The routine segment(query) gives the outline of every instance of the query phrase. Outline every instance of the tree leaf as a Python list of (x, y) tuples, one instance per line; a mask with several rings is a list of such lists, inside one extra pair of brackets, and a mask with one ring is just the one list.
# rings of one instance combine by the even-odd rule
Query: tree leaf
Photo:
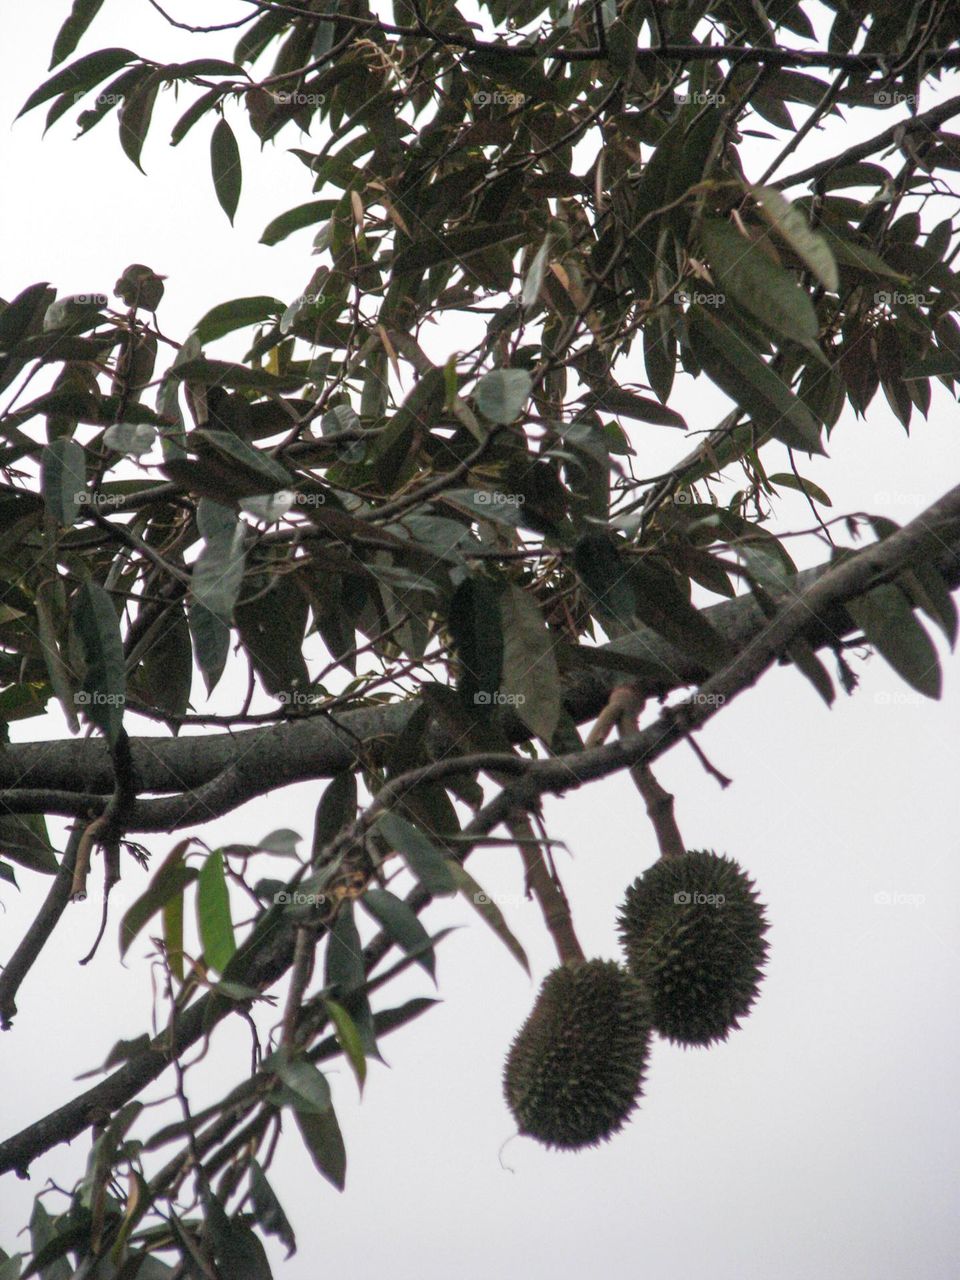
[(492, 371), (479, 380), (474, 391), (474, 397), (477, 407), (490, 421), (505, 425), (512, 423), (525, 404), (532, 390), (532, 377), (526, 369), (505, 368)]
[(334, 1000), (325, 997), (324, 1005), (334, 1025), (337, 1038), (356, 1077), (361, 1094), (366, 1078), (366, 1060), (362, 1040), (356, 1024), (345, 1008)]
[(839, 291), (839, 275), (835, 258), (827, 241), (820, 233), (811, 229), (806, 213), (789, 202), (775, 187), (751, 186), (750, 191), (759, 204), (761, 212), (767, 221), (806, 264), (827, 290), (835, 293)]
[(457, 893), (458, 885), (453, 869), (456, 865), (451, 859), (447, 858), (418, 830), (405, 819), (394, 813), (386, 813), (378, 819), (377, 825), (390, 847), (401, 854), (413, 874), (433, 897)]
[(326, 199), (309, 202), (295, 207), (273, 219), (264, 230), (260, 238), (260, 243), (268, 246), (278, 243), (297, 230), (303, 229), (329, 217), (337, 202)]
[(198, 884), (197, 907), (198, 928), (205, 962), (208, 966), (222, 973), (236, 950), (229, 897), (222, 854), (218, 849), (207, 856), (201, 869)]
[(58, 72), (32, 93), (18, 113), (17, 118), (41, 104), (65, 92), (83, 93), (99, 82), (129, 63), (137, 60), (137, 56), (127, 49), (107, 48), (84, 56)]
[(811, 454), (824, 452), (820, 439), (820, 426), (804, 403), (795, 397), (782, 378), (755, 353), (739, 332), (721, 320), (708, 314), (701, 307), (693, 306), (687, 316), (688, 328), (697, 359), (710, 378), (743, 410), (750, 414), (760, 426), (783, 443)]
[(0, 853), (14, 862), (30, 870), (53, 876), (58, 870), (58, 862), (47, 837), (45, 820), (42, 816), (2, 814), (0, 818)]
[(171, 974), (182, 983), (184, 979), (184, 946), (183, 927), (184, 905), (182, 889), (179, 893), (174, 893), (163, 905), (163, 935), (167, 961)]
[(178, 843), (170, 852), (155, 872), (147, 888), (125, 913), (121, 921), (119, 932), (119, 945), (121, 960), (147, 922), (175, 895), (181, 894), (186, 885), (197, 879), (199, 872), (183, 863), (184, 855), (190, 844), (189, 839)]
[(335, 774), (328, 784), (318, 804), (315, 816), (312, 852), (312, 858), (315, 864), (322, 852), (348, 824), (355, 820), (357, 812), (357, 782), (355, 773), (350, 770)]
[(221, 116), (214, 127), (211, 138), (211, 164), (213, 180), (217, 198), (232, 226), (238, 205), (242, 186), (242, 166), (239, 148), (233, 131), (226, 119)]
[(600, 410), (650, 423), (678, 428), (686, 430), (688, 425), (682, 415), (658, 402), (631, 392), (621, 387), (611, 387), (599, 392), (592, 392), (584, 398), (584, 411)]
[(802, 344), (815, 341), (819, 332), (819, 322), (809, 295), (798, 285), (791, 274), (771, 261), (759, 246), (739, 233), (731, 223), (718, 219), (704, 219), (700, 229), (700, 236), (714, 275), (720, 285), (729, 291), (736, 302), (772, 330), (791, 340)]
[(143, 145), (150, 125), (156, 95), (161, 83), (160, 72), (146, 70), (146, 74), (138, 85), (126, 94), (118, 112), (121, 146), (127, 156), (142, 174), (140, 159)]
[(264, 1231), (277, 1237), (287, 1250), (287, 1259), (296, 1251), (296, 1241), (294, 1233), (281, 1205), (257, 1160), (251, 1159), (249, 1164), (251, 1201), (256, 1222)]
[(280, 1050), (263, 1064), (274, 1071), (292, 1097), (284, 1097), (283, 1101), (295, 1107), (298, 1112), (313, 1114), (322, 1114), (331, 1110), (332, 1106), (331, 1092), (326, 1078), (313, 1064), (301, 1057), (286, 1057), (286, 1051)]
[(41, 457), (41, 493), (47, 509), (53, 519), (64, 528), (71, 528), (75, 522), (86, 488), (85, 452), (80, 444), (62, 436), (44, 448)]
[(110, 595), (97, 582), (86, 580), (77, 594), (71, 618), (71, 625), (80, 642), (86, 665), (82, 690), (77, 696), (77, 701), (89, 719), (103, 731), (111, 744), (115, 744), (121, 732), (126, 698), (125, 661), (118, 617)]
[(942, 681), (940, 666), (936, 651), (927, 633), (914, 616), (907, 598), (897, 585), (890, 583), (876, 587), (857, 599), (846, 603), (845, 608), (868, 641), (906, 682), (923, 695), (936, 700), (940, 697)]
[(510, 930), (498, 905), (484, 892), (480, 886), (459, 863), (453, 863), (451, 868), (458, 890), (473, 907), (503, 943), (525, 971), (530, 974), (529, 963), (523, 948)]
[(832, 507), (833, 503), (825, 491), (808, 479), (788, 473), (769, 474), (767, 478), (771, 485), (794, 490), (804, 494), (823, 506)]
[(348, 997), (365, 983), (366, 977), (362, 943), (354, 919), (352, 902), (345, 899), (328, 931), (328, 940), (325, 955), (324, 980), (326, 987), (334, 989), (341, 998)]
[(295, 1110), (295, 1119), (314, 1164), (318, 1171), (340, 1191), (344, 1190), (346, 1173), (346, 1151), (335, 1113), (331, 1107), (328, 1111), (318, 1114)]
[(205, 345), (241, 328), (275, 319), (284, 311), (284, 304), (278, 299), (264, 294), (234, 299), (211, 308), (193, 328), (201, 344)]
[(54, 43), (49, 70), (57, 65), (72, 53), (102, 6), (104, 0), (73, 0), (70, 14), (59, 29)]
[(405, 902), (387, 890), (369, 887), (359, 900), (361, 905), (405, 953), (415, 955), (416, 961), (435, 980), (435, 954), (429, 935), (417, 916)]
[(504, 644), (501, 689), (519, 718), (549, 746), (560, 718), (561, 704), (561, 687), (555, 652), (555, 642), (548, 630), (540, 609), (527, 592), (511, 584), (500, 594), (499, 603)]

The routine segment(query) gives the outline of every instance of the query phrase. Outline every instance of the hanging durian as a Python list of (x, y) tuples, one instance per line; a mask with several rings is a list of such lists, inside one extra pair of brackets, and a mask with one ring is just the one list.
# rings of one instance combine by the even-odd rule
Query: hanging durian
[(529, 1017), (517, 1035), (507, 1057), (504, 1075), (505, 1097), (521, 1132), (553, 1148), (575, 1149), (598, 1144), (620, 1129), (634, 1108), (640, 1094), (650, 1039), (648, 1001), (643, 987), (615, 962), (597, 959), (559, 966), (546, 977)]
[(629, 887), (620, 914), (619, 926), (629, 971), (649, 988), (652, 1025), (660, 1034), (679, 1044), (705, 1046), (725, 1038), (750, 1010), (758, 994), (767, 948), (765, 936), (768, 927), (762, 904), (757, 899), (752, 881), (734, 860), (703, 849), (660, 859)]

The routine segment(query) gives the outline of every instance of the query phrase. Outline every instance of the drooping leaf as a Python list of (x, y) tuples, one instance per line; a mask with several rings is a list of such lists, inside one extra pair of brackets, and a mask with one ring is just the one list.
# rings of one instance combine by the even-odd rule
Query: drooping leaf
[(888, 583), (875, 587), (854, 601), (847, 602), (845, 608), (867, 639), (907, 683), (923, 695), (935, 699), (940, 697), (942, 681), (939, 659), (927, 633), (915, 617), (906, 596), (896, 584)]
[(211, 138), (211, 168), (217, 198), (232, 226), (238, 205), (242, 186), (242, 167), (239, 147), (232, 129), (225, 118), (221, 116), (216, 123)]
[(817, 277), (826, 289), (835, 293), (839, 290), (839, 276), (835, 259), (827, 240), (818, 232), (812, 229), (804, 212), (792, 204), (777, 190), (771, 187), (754, 186), (749, 189), (757, 201), (763, 215)]
[(377, 825), (390, 847), (401, 854), (411, 871), (433, 897), (457, 893), (458, 884), (453, 871), (455, 864), (438, 850), (429, 839), (403, 818), (394, 813), (386, 813), (378, 819)]
[(39, 105), (62, 93), (69, 92), (79, 94), (90, 89), (105, 78), (129, 63), (136, 60), (136, 55), (129, 50), (118, 48), (108, 48), (86, 55), (59, 71), (31, 94), (19, 112), (17, 118)]
[(55, 875), (58, 869), (58, 863), (47, 836), (45, 820), (42, 816), (3, 814), (0, 818), (0, 854), (28, 869), (46, 875)]
[(348, 824), (354, 821), (357, 811), (357, 785), (356, 774), (350, 770), (335, 774), (328, 784), (317, 806), (315, 817), (312, 854), (315, 863), (321, 853)]
[(70, 13), (60, 28), (54, 42), (49, 70), (57, 65), (72, 53), (102, 6), (104, 0), (73, 0)]
[(205, 860), (198, 880), (197, 909), (198, 926), (205, 964), (222, 973), (236, 950), (228, 890), (224, 870), (223, 856), (219, 851), (213, 851)]
[(400, 948), (408, 954), (414, 954), (417, 962), (431, 977), (435, 979), (435, 957), (428, 933), (417, 916), (406, 903), (387, 890), (369, 887), (360, 900), (361, 904)]
[(495, 901), (483, 891), (481, 887), (459, 863), (451, 863), (451, 870), (458, 890), (493, 931), (529, 976), (530, 968), (525, 951), (509, 928), (501, 910)]
[(77, 693), (77, 701), (89, 719), (100, 728), (113, 745), (121, 733), (126, 697), (125, 661), (118, 617), (109, 592), (92, 580), (86, 580), (78, 591), (70, 622), (80, 643), (86, 666), (81, 693)]
[(85, 451), (78, 443), (63, 436), (45, 447), (41, 456), (41, 492), (48, 511), (53, 519), (64, 528), (71, 528), (76, 520), (85, 491), (86, 481)]
[(366, 1060), (362, 1038), (356, 1024), (346, 1009), (336, 1001), (326, 998), (323, 1004), (334, 1025), (337, 1038), (355, 1075), (361, 1092), (366, 1078)]
[(523, 589), (511, 585), (500, 594), (499, 601), (504, 648), (501, 687), (509, 705), (524, 723), (546, 743), (551, 742), (559, 720), (561, 708), (561, 687), (555, 652), (555, 641), (551, 636), (538, 606)]
[(333, 1107), (320, 1114), (295, 1110), (295, 1119), (312, 1160), (318, 1171), (340, 1191), (344, 1190), (346, 1174), (346, 1153), (341, 1131)]
[(147, 922), (174, 896), (181, 894), (186, 885), (197, 879), (198, 874), (195, 868), (187, 866), (182, 859), (191, 841), (187, 840), (178, 843), (170, 852), (155, 872), (147, 888), (125, 913), (119, 928), (119, 945), (121, 959)]

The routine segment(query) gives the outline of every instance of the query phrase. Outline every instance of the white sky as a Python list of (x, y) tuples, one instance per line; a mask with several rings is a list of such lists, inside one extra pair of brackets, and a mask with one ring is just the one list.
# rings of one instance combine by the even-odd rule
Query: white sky
[[(660, 763), (657, 776), (676, 795), (679, 821), (689, 847), (713, 847), (737, 857), (756, 879), (771, 915), (771, 958), (761, 1000), (741, 1031), (708, 1052), (655, 1044), (643, 1108), (624, 1132), (602, 1150), (570, 1156), (543, 1151), (513, 1133), (499, 1087), (503, 1056), (553, 958), (534, 906), (523, 901), (515, 854), (493, 849), (471, 858), (470, 869), (491, 894), (515, 895), (503, 908), (535, 967), (531, 983), (466, 906), (444, 902), (429, 908), (427, 927), (464, 924), (438, 951), (441, 1005), (382, 1044), (392, 1069), (372, 1065), (362, 1104), (348, 1069), (337, 1065), (331, 1079), (350, 1160), (344, 1196), (319, 1179), (290, 1124), (270, 1176), (297, 1233), (300, 1252), (276, 1273), (297, 1280), (336, 1272), (408, 1280), (481, 1280), (522, 1271), (535, 1280), (632, 1272), (689, 1280), (798, 1280), (831, 1275), (853, 1280), (943, 1280), (955, 1276), (958, 1235), (956, 1081), (960, 800), (956, 724), (960, 700), (957, 664), (945, 653), (945, 695), (938, 705), (917, 698), (878, 658), (855, 662), (862, 687), (829, 711), (793, 669), (777, 669), (713, 720), (699, 742), (734, 785), (722, 793), (683, 747)], [(260, 292), (294, 298), (312, 274), (309, 230), (270, 250), (256, 243), (270, 217), (311, 197), (301, 167), (284, 148), (307, 144), (289, 135), (257, 157), (239, 123), (247, 173), (235, 230), (216, 205), (208, 168), (209, 122), (173, 151), (156, 128), (144, 150), (145, 179), (122, 157), (111, 120), (74, 146), (67, 120), (40, 142), (43, 109), (3, 133), (0, 293), (8, 298), (36, 279), (51, 280), (62, 293), (107, 291), (128, 262), (143, 261), (170, 277), (160, 317), (165, 331), (180, 338), (214, 302)], [(99, 891), (69, 910), (53, 944), (23, 985), (15, 1028), (3, 1038), (5, 1086), (0, 1092), (0, 1132), (11, 1133), (70, 1097), (75, 1074), (99, 1063), (114, 1040), (148, 1029), (152, 1000), (145, 946), (118, 968), (115, 922), (147, 881), (131, 867), (116, 893), (114, 922), (93, 965), (77, 967), (96, 930)], [(960, 410), (943, 394), (907, 438), (878, 394), (866, 423), (846, 414), (830, 440), (830, 455), (803, 468), (833, 496), (835, 512), (868, 509), (905, 522), (958, 480)], [(547, 805), (548, 829), (570, 849), (559, 861), (587, 953), (616, 956), (615, 910), (626, 884), (657, 856), (642, 805), (627, 779), (618, 777)], [(69, 6), (60, 1), (0, 15), (0, 121), (8, 122), (45, 73), (53, 37)], [(80, 53), (110, 44), (181, 61), (198, 54), (141, 4), (109, 0)], [(47, 1175), (68, 1187), (81, 1174), (88, 1148), (85, 1138), (38, 1161), (32, 1181), (0, 1184), (0, 1242), (9, 1252)], [(284, 824), (310, 835), (317, 788), (301, 787), (259, 801), (202, 833), (209, 840), (242, 840)], [(219, 1030), (204, 1089), (224, 1093), (246, 1068), (249, 1038), (239, 1025)], [(23, 872), (20, 895), (3, 886), (2, 952), (8, 954), (48, 884)], [(626, 423), (645, 474), (676, 458), (682, 441), (665, 429)], [(694, 427), (710, 426), (723, 414), (723, 398), (705, 381), (681, 385), (674, 402)], [(431, 990), (420, 972), (381, 994), (379, 1008)], [(54, 722), (14, 725), (16, 740), (58, 734)], [(785, 525), (807, 526), (800, 501), (786, 504)], [(750, 177), (763, 171), (763, 153), (743, 148)], [(209, 4), (203, 19), (236, 15), (234, 6)], [(458, 342), (446, 331), (435, 340), (444, 357)], [(836, 146), (853, 140), (850, 127), (833, 125)], [(642, 380), (639, 352), (623, 376)], [(156, 861), (174, 842), (149, 840)], [(816, 139), (788, 168), (819, 154)], [(876, 895), (922, 897), (884, 905)], [(893, 117), (870, 119), (870, 134)]]

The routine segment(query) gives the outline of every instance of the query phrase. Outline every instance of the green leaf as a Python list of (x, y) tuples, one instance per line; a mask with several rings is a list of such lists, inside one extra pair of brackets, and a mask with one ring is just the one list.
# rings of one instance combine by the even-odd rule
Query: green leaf
[(460, 864), (453, 863), (451, 868), (458, 890), (473, 907), (503, 943), (525, 971), (530, 974), (529, 963), (524, 950), (507, 925), (504, 917), (498, 906)]
[(330, 844), (343, 829), (357, 817), (357, 782), (355, 773), (350, 770), (335, 774), (325, 789), (316, 809), (312, 850), (312, 858), (315, 863), (326, 846)]
[(499, 601), (504, 648), (501, 688), (519, 718), (547, 744), (551, 742), (560, 717), (561, 705), (561, 689), (554, 642), (538, 606), (527, 592), (519, 587), (510, 585), (501, 593)]
[(771, 261), (760, 246), (741, 235), (730, 223), (717, 219), (704, 219), (700, 229), (701, 239), (715, 277), (720, 285), (729, 291), (737, 303), (772, 330), (791, 340), (802, 344), (815, 341), (819, 332), (819, 322), (810, 297), (797, 283), (791, 274)]
[(899, 587), (891, 583), (876, 587), (854, 601), (847, 602), (845, 608), (868, 641), (906, 682), (923, 695), (935, 699), (940, 698), (942, 678), (936, 651), (927, 633), (914, 616), (907, 598)]
[(257, 295), (234, 299), (216, 306), (209, 310), (195, 326), (194, 331), (201, 344), (205, 345), (241, 328), (275, 319), (284, 311), (284, 305), (280, 300), (269, 296)]
[(629, 578), (628, 567), (619, 556), (616, 543), (606, 534), (587, 534), (576, 543), (573, 560), (575, 569), (592, 597), (596, 607), (607, 623), (612, 623), (622, 629), (630, 629), (635, 618), (636, 602)]
[(418, 830), (405, 819), (394, 813), (386, 813), (379, 818), (377, 825), (390, 847), (401, 854), (413, 874), (432, 896), (452, 895), (458, 891), (458, 883), (454, 874), (455, 863), (444, 855)]
[(282, 1049), (264, 1064), (274, 1071), (291, 1096), (284, 1096), (283, 1102), (293, 1106), (300, 1112), (312, 1114), (323, 1114), (332, 1108), (331, 1092), (326, 1078), (313, 1064), (301, 1057), (288, 1058)]
[(137, 56), (127, 49), (109, 48), (86, 55), (57, 73), (32, 93), (18, 113), (17, 118), (41, 104), (65, 92), (81, 93), (87, 91), (99, 82), (129, 63), (137, 60)]
[(242, 168), (239, 148), (233, 130), (222, 115), (214, 127), (211, 138), (211, 164), (213, 180), (217, 198), (232, 226), (238, 205), (242, 186)]
[(364, 984), (366, 977), (362, 943), (354, 919), (352, 902), (346, 900), (341, 906), (328, 932), (328, 940), (325, 955), (324, 979), (326, 987), (334, 989), (341, 997), (347, 997)]
[(102, 6), (104, 0), (74, 0), (69, 15), (60, 28), (54, 43), (49, 70), (57, 65), (72, 53)]
[(160, 73), (149, 70), (140, 83), (126, 95), (118, 113), (121, 147), (127, 156), (141, 172), (140, 155), (150, 124), (156, 96), (161, 83)]
[[(473, 254), (491, 246), (516, 244), (527, 236), (525, 224), (518, 220), (492, 224), (475, 223), (467, 228), (453, 231), (442, 237), (432, 232), (429, 238), (407, 246), (398, 252), (394, 261), (393, 272), (395, 278), (410, 274), (420, 274), (436, 264), (455, 260), (459, 262)], [(466, 274), (470, 276), (469, 268), (465, 267)]]
[(791, 642), (787, 647), (787, 655), (798, 669), (812, 684), (829, 708), (835, 700), (835, 691), (830, 675), (808, 642), (802, 637)]
[(548, 234), (529, 267), (523, 284), (521, 296), (521, 306), (528, 311), (536, 306), (538, 299), (547, 263), (547, 257), (551, 244), (551, 238)]
[(229, 898), (222, 855), (219, 850), (208, 855), (201, 870), (198, 884), (197, 907), (198, 926), (204, 959), (207, 966), (222, 973), (236, 950)]
[(53, 519), (64, 528), (71, 528), (75, 522), (86, 487), (85, 452), (80, 444), (63, 436), (44, 448), (41, 457), (41, 493), (47, 509)]
[(489, 579), (475, 574), (463, 580), (455, 591), (450, 604), (448, 621), (460, 667), (458, 687), (462, 699), (466, 705), (478, 708), (492, 708), (501, 680), (503, 656), (503, 640), (501, 631), (497, 589)]
[(296, 231), (311, 226), (329, 217), (337, 202), (327, 199), (308, 202), (286, 211), (270, 222), (260, 237), (260, 244), (271, 245), (278, 243)]
[(739, 333), (719, 319), (695, 305), (686, 316), (696, 358), (710, 378), (744, 411), (775, 438), (790, 446), (811, 453), (824, 453), (820, 440), (820, 426), (806, 405), (795, 397), (782, 378), (757, 355)]
[(805, 263), (826, 289), (835, 293), (839, 291), (839, 275), (835, 258), (827, 241), (820, 233), (811, 229), (808, 218), (802, 210), (789, 202), (779, 191), (772, 187), (752, 186), (750, 190), (760, 207), (761, 212), (768, 222)]
[(47, 875), (55, 875), (58, 869), (58, 862), (47, 837), (45, 821), (41, 815), (0, 815), (0, 854), (27, 869)]
[(168, 965), (171, 973), (178, 981), (184, 982), (184, 950), (183, 925), (184, 903), (182, 890), (169, 898), (163, 905), (163, 935)]
[(319, 1172), (339, 1190), (344, 1190), (346, 1173), (346, 1153), (341, 1132), (334, 1112), (331, 1108), (322, 1114), (316, 1114), (299, 1110), (294, 1111), (296, 1122), (315, 1166)]
[(183, 857), (190, 844), (190, 840), (183, 840), (174, 847), (155, 872), (148, 887), (126, 912), (121, 921), (119, 932), (119, 945), (121, 960), (147, 922), (173, 897), (181, 894), (186, 885), (197, 879), (197, 869), (184, 865)]
[(6, 863), (0, 861), (0, 879), (12, 884), (19, 889), (13, 867)]
[(788, 473), (778, 473), (767, 476), (769, 483), (778, 487), (791, 489), (802, 493), (821, 505), (828, 507), (832, 507), (832, 502), (825, 491), (808, 479)]
[(593, 392), (583, 398), (584, 411), (599, 410), (649, 423), (687, 430), (686, 420), (680, 414), (653, 400), (636, 394), (621, 387), (611, 387), (600, 392)]
[(233, 609), (241, 586), (244, 569), (244, 530), (238, 522), (230, 535), (220, 535), (207, 541), (193, 568), (191, 578), (192, 603), (189, 616), (189, 623), (197, 658), (209, 693), (216, 684), (224, 668), (229, 647), (230, 627)]
[(118, 617), (110, 595), (97, 582), (86, 580), (77, 594), (70, 624), (80, 642), (86, 665), (82, 691), (77, 694), (77, 702), (84, 710), (89, 720), (98, 726), (113, 745), (121, 734), (126, 695), (125, 661)]
[(287, 1250), (287, 1259), (296, 1251), (296, 1239), (292, 1228), (277, 1197), (269, 1183), (261, 1166), (255, 1159), (251, 1159), (249, 1164), (250, 1176), (250, 1191), (253, 1211), (256, 1222), (264, 1231), (277, 1237)]
[(219, 385), (230, 389), (280, 393), (299, 390), (307, 379), (305, 375), (296, 374), (281, 376), (272, 374), (267, 370), (219, 360), (211, 360), (201, 357), (171, 367), (169, 377), (182, 381), (202, 383), (208, 386)]
[(474, 397), (477, 407), (490, 421), (504, 425), (512, 423), (520, 412), (530, 395), (533, 383), (530, 373), (524, 369), (507, 368), (494, 370), (480, 379), (474, 390)]
[(958, 612), (950, 591), (939, 570), (931, 560), (919, 559), (898, 579), (913, 601), (940, 629), (949, 643), (951, 650), (955, 647), (958, 631)]
[(345, 1008), (335, 1001), (328, 998), (324, 1000), (324, 1005), (334, 1025), (337, 1038), (357, 1079), (359, 1089), (362, 1092), (366, 1077), (366, 1060), (362, 1040), (357, 1026)]
[(416, 961), (435, 980), (435, 956), (429, 935), (417, 916), (406, 903), (387, 890), (369, 887), (359, 901), (361, 905), (378, 923), (394, 942), (408, 955), (415, 955)]

